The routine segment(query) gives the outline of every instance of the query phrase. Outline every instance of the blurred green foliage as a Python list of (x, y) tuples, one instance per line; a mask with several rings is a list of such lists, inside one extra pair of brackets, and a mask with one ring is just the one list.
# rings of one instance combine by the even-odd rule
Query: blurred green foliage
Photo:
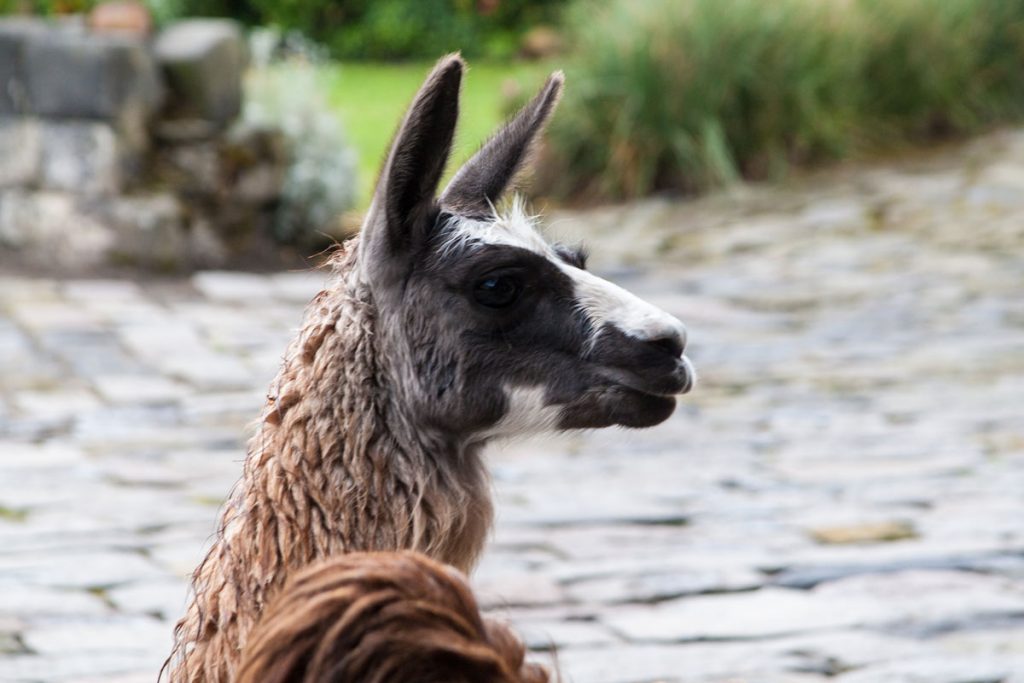
[[(234, 18), (249, 25), (273, 26), (286, 31), (295, 30), (328, 47), (333, 57), (369, 59), (435, 58), (442, 54), (458, 50), (468, 57), (485, 56), (503, 58), (515, 55), (522, 32), (533, 26), (558, 22), (567, 0), (143, 0), (151, 9), (158, 23), (185, 16), (221, 16)], [(66, 14), (88, 10), (99, 0), (0, 0), (0, 13)]]
[(95, 4), (95, 0), (0, 0), (0, 14), (30, 14), (53, 15), (78, 13), (88, 10)]
[(792, 166), (960, 134), (993, 124), (1024, 119), (1024, 0), (707, 0), (578, 0), (567, 17), (574, 50), (566, 98), (552, 128), (547, 177), (561, 192), (617, 197), (635, 196), (661, 190), (698, 191), (737, 179), (777, 177)]
[(231, 16), (253, 24), (273, 25), (285, 30), (297, 30), (316, 41), (327, 46), (335, 57), (367, 59), (434, 58), (444, 53), (459, 50), (466, 56), (509, 57), (517, 50), (519, 34), (530, 26), (557, 20), (566, 0), (158, 0), (166, 4), (175, 2), (178, 15), (208, 15)]

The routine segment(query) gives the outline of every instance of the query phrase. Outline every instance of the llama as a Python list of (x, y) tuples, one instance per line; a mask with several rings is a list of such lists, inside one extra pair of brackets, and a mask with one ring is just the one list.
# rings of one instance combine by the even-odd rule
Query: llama
[(483, 618), (465, 579), (459, 572), (412, 551), (345, 554), (314, 564), (290, 578), (254, 628), (241, 655), (236, 683), (548, 683), (550, 677), (544, 667), (524, 662), (525, 647), (506, 625)]
[(239, 653), (260, 613), (290, 573), (317, 560), (347, 552), (410, 549), (469, 572), (482, 549), (492, 518), (489, 484), (481, 458), (482, 447), (494, 439), (530, 433), (611, 426), (646, 427), (664, 422), (675, 409), (675, 396), (691, 389), (695, 373), (684, 355), (685, 329), (677, 319), (587, 271), (582, 251), (546, 243), (519, 201), (499, 213), (495, 207), (523, 164), (561, 94), (562, 74), (552, 74), (538, 94), (461, 168), (438, 197), (435, 193), (453, 141), (464, 62), (456, 54), (440, 60), (421, 87), (396, 134), (359, 236), (348, 241), (332, 258), (332, 280), (313, 300), (270, 389), (258, 432), (252, 438), (241, 478), (224, 507), (215, 541), (193, 576), (191, 600), (175, 630), (175, 647), (166, 664), (172, 681), (232, 681)]

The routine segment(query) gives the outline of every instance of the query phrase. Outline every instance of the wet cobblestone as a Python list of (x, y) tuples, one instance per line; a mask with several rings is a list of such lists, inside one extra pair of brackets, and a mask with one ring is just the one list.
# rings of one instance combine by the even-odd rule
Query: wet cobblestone
[[(675, 681), (1012, 683), (1024, 681), (1024, 132), (1006, 132), (915, 161), (827, 173), (780, 188), (748, 188), (687, 204), (658, 200), (556, 216), (552, 231), (591, 244), (593, 265), (686, 321), (702, 383), (667, 424), (646, 432), (604, 431), (498, 446), (490, 453), (498, 501), (498, 528), (475, 579), (483, 605), (514, 621), (542, 658), (554, 646), (565, 677), (587, 683)], [(184, 281), (69, 280), (0, 274), (0, 681), (151, 681), (170, 647), (171, 627), (184, 605), (185, 578), (203, 553), (220, 504), (240, 472), (245, 436), (286, 342), (320, 283), (319, 273), (252, 274), (208, 272)]]

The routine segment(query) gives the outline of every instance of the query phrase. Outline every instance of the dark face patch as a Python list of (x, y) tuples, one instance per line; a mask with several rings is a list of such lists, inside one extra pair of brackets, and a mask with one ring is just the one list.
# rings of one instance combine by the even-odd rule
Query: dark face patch
[[(681, 389), (677, 357), (626, 336), (610, 325), (596, 331), (575, 297), (573, 281), (559, 265), (528, 249), (505, 245), (473, 243), (453, 249), (440, 249), (448, 236), (441, 230), (420, 254), (404, 280), (402, 293), (392, 301), (388, 333), (404, 351), (398, 360), (406, 366), (399, 380), (416, 383), (405, 387), (406, 404), (413, 404), (416, 422), (462, 437), (487, 433), (513, 410), (514, 388), (541, 388), (550, 428), (571, 429), (613, 426), (646, 427), (662, 422), (671, 414), (676, 400), (669, 395)], [(570, 265), (586, 265), (581, 251), (558, 248), (557, 254)]]

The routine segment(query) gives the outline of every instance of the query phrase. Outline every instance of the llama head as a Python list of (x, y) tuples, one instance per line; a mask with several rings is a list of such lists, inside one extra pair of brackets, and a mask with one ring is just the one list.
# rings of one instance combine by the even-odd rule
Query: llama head
[(520, 202), (513, 201), (507, 211), (494, 208), (529, 155), (530, 148), (557, 103), (563, 80), (561, 73), (552, 74), (539, 93), (462, 167), (439, 196), (434, 195), (451, 148), (458, 112), (458, 98), (464, 63), (457, 55), (440, 60), (417, 95), (397, 133), (383, 169), (359, 240), (358, 267), (362, 281), (368, 284), (379, 320), (378, 343), (406, 419), (418, 428), (434, 429), (456, 438), (472, 441), (523, 433), (610, 426), (645, 427), (663, 422), (674, 410), (675, 396), (691, 389), (695, 374), (684, 354), (686, 330), (677, 319), (586, 270), (583, 252), (544, 241)]

